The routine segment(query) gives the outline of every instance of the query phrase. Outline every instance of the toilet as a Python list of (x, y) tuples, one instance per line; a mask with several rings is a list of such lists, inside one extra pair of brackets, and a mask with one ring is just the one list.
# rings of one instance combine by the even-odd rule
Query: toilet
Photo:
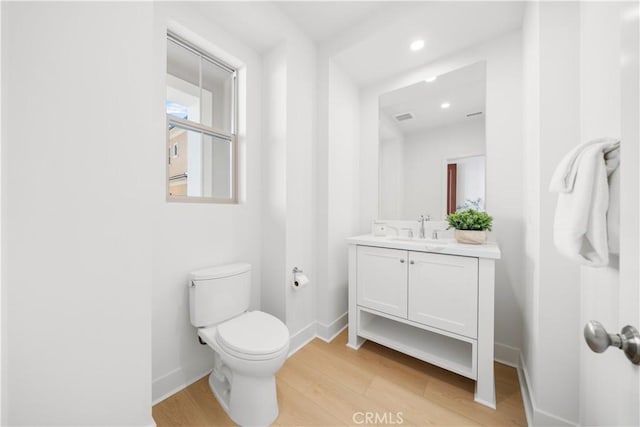
[(251, 264), (237, 263), (196, 270), (190, 274), (189, 288), (190, 318), (192, 325), (198, 328), (199, 341), (209, 346), (214, 352), (214, 366), (209, 378), (209, 384), (215, 397), (233, 421), (242, 426), (265, 426), (270, 424), (278, 417), (278, 405), (276, 391), (275, 375), (286, 359), (289, 347), (289, 332), (285, 324), (272, 315), (259, 311), (248, 311), (251, 294)]

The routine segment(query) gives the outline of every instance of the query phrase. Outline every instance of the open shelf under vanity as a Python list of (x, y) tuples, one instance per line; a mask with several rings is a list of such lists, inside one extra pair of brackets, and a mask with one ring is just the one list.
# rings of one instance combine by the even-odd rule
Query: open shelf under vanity
[(477, 341), (415, 323), (407, 320), (398, 318), (359, 307), (358, 312), (358, 335), (372, 341), (472, 379), (477, 379), (477, 366), (476, 362)]

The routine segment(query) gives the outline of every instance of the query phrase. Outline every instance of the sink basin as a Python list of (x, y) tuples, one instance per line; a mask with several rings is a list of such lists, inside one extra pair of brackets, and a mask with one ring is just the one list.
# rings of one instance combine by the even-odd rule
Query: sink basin
[(394, 241), (398, 241), (413, 242), (418, 240), (417, 238), (411, 237), (394, 236), (390, 236), (389, 238), (388, 236), (388, 240)]
[(423, 244), (440, 246), (449, 244), (454, 240), (450, 239), (424, 239), (413, 237), (391, 236), (386, 238), (389, 240), (394, 241), (409, 242), (419, 244)]
[(450, 239), (424, 239), (423, 242), (427, 244), (440, 246), (443, 245), (447, 245), (455, 241), (456, 240)]

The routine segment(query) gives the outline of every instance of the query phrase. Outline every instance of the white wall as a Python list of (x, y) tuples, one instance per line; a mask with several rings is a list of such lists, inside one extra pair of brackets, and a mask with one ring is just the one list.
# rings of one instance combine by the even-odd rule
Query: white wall
[(576, 362), (581, 329), (579, 322), (579, 275), (577, 266), (564, 259), (556, 252), (553, 242), (553, 220), (557, 195), (550, 193), (548, 187), (554, 168), (566, 152), (580, 142), (580, 69), (579, 56), (580, 52), (578, 3), (542, 3), (527, 5), (524, 28), (525, 94), (525, 148), (523, 152), (527, 159), (526, 186), (527, 284), (523, 355), (523, 362), (527, 377), (532, 406), (533, 424), (541, 425), (575, 424), (578, 419), (578, 366)]
[(287, 274), (284, 267), (286, 263), (286, 184), (287, 103), (286, 105), (287, 84), (286, 47), (282, 45), (263, 56), (263, 95), (264, 165), (262, 172), (263, 191), (262, 196), (263, 237), (261, 249), (261, 257), (263, 264), (261, 302), (261, 309), (286, 322), (286, 291), (285, 286)]
[(327, 228), (318, 232), (327, 234), (327, 245), (320, 248), (327, 257), (327, 277), (318, 289), (319, 295), (319, 306), (318, 319), (321, 324), (319, 330), (320, 334), (328, 338), (346, 323), (348, 279), (347, 275), (348, 261), (345, 239), (356, 234), (356, 223), (358, 208), (357, 178), (358, 164), (357, 152), (359, 140), (358, 116), (359, 98), (358, 89), (336, 63), (329, 59), (328, 70), (328, 138), (318, 143), (319, 149), (326, 150), (326, 162), (319, 165), (319, 179), (323, 179), (327, 188), (326, 198), (317, 202), (327, 204)]
[[(540, 158), (539, 142), (540, 138), (540, 72), (539, 68), (540, 50), (539, 3), (530, 2), (526, 7), (523, 22), (523, 60), (524, 124), (523, 128), (524, 132), (523, 139), (524, 145), (522, 155), (523, 159), (524, 185), (525, 252), (524, 267), (525, 290), (524, 295), (523, 313), (522, 368), (526, 371), (534, 372), (538, 367), (536, 358), (525, 356), (533, 354), (538, 344), (538, 335), (535, 333), (539, 315), (538, 304), (538, 286), (540, 274), (539, 267), (540, 245), (539, 239), (540, 229), (540, 212), (538, 202), (540, 198), (540, 174), (539, 170)], [(529, 388), (534, 388), (533, 378), (527, 378)]]
[(359, 231), (368, 232), (371, 222), (378, 216), (378, 95), (403, 87), (433, 75), (439, 75), (481, 61), (486, 61), (486, 104), (487, 210), (494, 218), (494, 235), (501, 248), (503, 258), (496, 265), (496, 357), (513, 363), (517, 362), (517, 350), (521, 345), (521, 322), (523, 286), (523, 231), (522, 132), (522, 79), (521, 34), (517, 31), (486, 43), (462, 51), (409, 72), (364, 89), (361, 95), (361, 121), (360, 180), (361, 188)]
[[(262, 248), (262, 262), (265, 267), (265, 273), (262, 278), (262, 309), (278, 316), (288, 326), (291, 336), (291, 349), (294, 349), (315, 335), (316, 315), (316, 271), (315, 232), (314, 225), (316, 216), (315, 207), (314, 146), (315, 142), (316, 58), (315, 46), (296, 28), (285, 23), (282, 28), (283, 41), (264, 55), (264, 74), (263, 125), (266, 132), (266, 143), (264, 150), (267, 160), (262, 176), (264, 187), (262, 203), (265, 220)], [(312, 282), (305, 288), (296, 290), (291, 285), (293, 267), (301, 268)]]
[(151, 210), (153, 185), (164, 187), (164, 181), (153, 182), (154, 155), (153, 122), (149, 107), (155, 87), (150, 83), (153, 12), (151, 3), (2, 3), (2, 95), (3, 111), (2, 148), (3, 312), (4, 318), (3, 343), (4, 421), (10, 425), (152, 425), (151, 412)]
[[(153, 292), (153, 402), (169, 395), (208, 372), (212, 365), (212, 350), (198, 343), (195, 327), (190, 324), (187, 285), (189, 272), (207, 266), (236, 262), (249, 262), (252, 266), (252, 310), (260, 307), (262, 215), (262, 181), (261, 82), (261, 58), (251, 49), (192, 10), (189, 5), (174, 3), (159, 3), (155, 6), (155, 19), (153, 31), (153, 113), (154, 124), (152, 140), (153, 166), (144, 171), (153, 178), (154, 184), (150, 192), (153, 230), (153, 262), (152, 266)], [(165, 138), (164, 87), (166, 63), (166, 32), (168, 26), (175, 32), (234, 66), (239, 67), (239, 192), (240, 204), (234, 205), (187, 203), (167, 203), (165, 191)]]
[[(286, 279), (283, 284), (286, 290), (287, 304), (287, 325), (292, 335), (299, 338), (293, 340), (293, 346), (315, 335), (317, 281), (316, 276), (316, 246), (314, 225), (316, 218), (316, 205), (313, 157), (316, 141), (316, 49), (314, 44), (299, 31), (291, 29), (287, 38), (287, 82), (286, 103), (287, 107), (286, 186), (286, 261), (284, 266)], [(292, 269), (297, 266), (313, 281), (305, 288), (296, 290), (291, 286)]]
[(481, 118), (407, 134), (405, 136), (403, 159), (404, 186), (396, 191), (403, 191), (404, 205), (400, 219), (417, 219), (421, 214), (430, 215), (433, 220), (446, 220), (446, 163), (448, 159), (485, 154), (485, 119)]
[(538, 284), (538, 343), (536, 350), (538, 371), (533, 371), (535, 400), (541, 409), (560, 418), (573, 422), (577, 420), (578, 403), (577, 392), (578, 371), (574, 352), (579, 343), (578, 304), (579, 296), (577, 268), (568, 261), (559, 256), (554, 248), (552, 230), (557, 195), (550, 193), (547, 189), (554, 170), (558, 162), (579, 140), (579, 89), (578, 72), (579, 40), (577, 30), (577, 3), (549, 4), (541, 4), (540, 17), (540, 139), (538, 143), (540, 151), (540, 197), (538, 204), (540, 211), (540, 280)]

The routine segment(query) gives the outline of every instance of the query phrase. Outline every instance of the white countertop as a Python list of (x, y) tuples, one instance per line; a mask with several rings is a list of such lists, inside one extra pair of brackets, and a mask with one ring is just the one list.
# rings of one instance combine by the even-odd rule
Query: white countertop
[(394, 236), (386, 236), (380, 237), (369, 234), (348, 238), (347, 242), (351, 244), (371, 246), (405, 250), (436, 253), (494, 259), (501, 259), (501, 252), (498, 246), (495, 242), (488, 242), (480, 245), (459, 243), (454, 239), (435, 239), (405, 238)]

